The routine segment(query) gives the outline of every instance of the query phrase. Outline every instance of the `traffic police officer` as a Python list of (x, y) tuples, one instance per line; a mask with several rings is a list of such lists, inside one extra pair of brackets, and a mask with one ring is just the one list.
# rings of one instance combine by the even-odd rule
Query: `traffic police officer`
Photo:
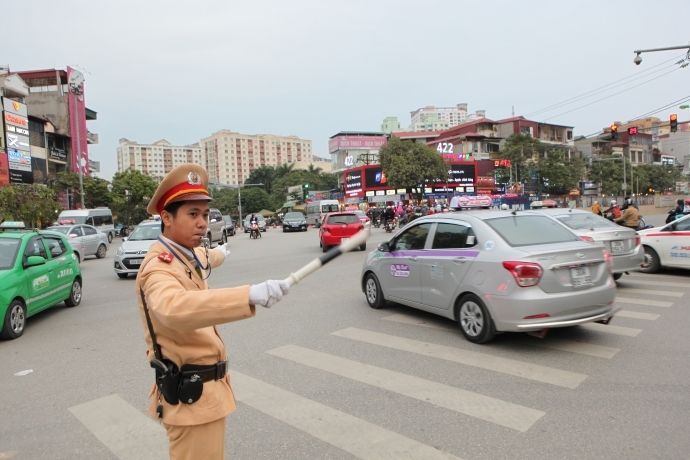
[(207, 231), (209, 209), (208, 174), (200, 165), (184, 164), (173, 169), (159, 185), (147, 208), (148, 213), (161, 215), (162, 234), (158, 241), (151, 245), (137, 275), (136, 290), (149, 361), (156, 371), (156, 382), (151, 391), (150, 414), (160, 418), (168, 434), (170, 459), (223, 459), (225, 419), (237, 407), (226, 371), (227, 359), (224, 344), (214, 325), (252, 317), (255, 313), (255, 305), (269, 307), (286, 295), (290, 286), (284, 281), (270, 280), (254, 285), (229, 288), (209, 289), (206, 281), (212, 269), (222, 264), (227, 254), (225, 245), (212, 249), (199, 247)]

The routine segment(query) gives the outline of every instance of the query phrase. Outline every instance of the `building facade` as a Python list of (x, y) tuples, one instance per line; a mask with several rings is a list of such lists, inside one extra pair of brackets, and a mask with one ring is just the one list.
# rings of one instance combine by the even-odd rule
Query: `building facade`
[(410, 112), (411, 118), (410, 131), (435, 131), (448, 129), (466, 122), (466, 121), (481, 118), (485, 118), (486, 114), (485, 110), (478, 110), (473, 114), (468, 113), (468, 103), (461, 103), (453, 107), (444, 107), (426, 106)]
[(285, 164), (295, 164), (296, 169), (307, 169), (313, 162), (312, 141), (293, 136), (281, 136), (266, 134), (253, 135), (243, 134), (227, 130), (221, 130), (208, 137), (201, 139), (199, 144), (206, 158), (210, 182), (218, 184), (232, 185), (244, 183), (254, 170), (263, 166), (272, 166), (276, 167)]
[(157, 180), (162, 180), (165, 175), (178, 165), (186, 163), (193, 163), (205, 166), (207, 162), (204, 153), (198, 144), (181, 146), (173, 145), (163, 138), (151, 144), (141, 144), (125, 138), (120, 138), (117, 150), (117, 158), (118, 172), (124, 172), (128, 170), (136, 170)]
[(386, 134), (389, 134), (401, 130), (401, 126), (399, 121), (397, 117), (392, 116), (384, 118), (381, 127), (381, 131)]
[(332, 160), (333, 168), (332, 172), (336, 173), (340, 173), (347, 169), (360, 165), (379, 164), (378, 154), (381, 147), (387, 143), (388, 138), (383, 132), (375, 132), (343, 131), (334, 135), (329, 138), (329, 150)]

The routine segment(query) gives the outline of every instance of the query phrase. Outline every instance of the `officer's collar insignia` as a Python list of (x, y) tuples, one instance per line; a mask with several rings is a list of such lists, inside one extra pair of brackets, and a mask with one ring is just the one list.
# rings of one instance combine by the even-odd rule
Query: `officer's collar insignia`
[(189, 171), (187, 178), (187, 182), (192, 185), (199, 185), (201, 184), (201, 180), (200, 175), (193, 171)]
[(163, 252), (159, 254), (158, 259), (166, 263), (170, 263), (173, 261), (173, 257), (170, 253), (166, 252)]

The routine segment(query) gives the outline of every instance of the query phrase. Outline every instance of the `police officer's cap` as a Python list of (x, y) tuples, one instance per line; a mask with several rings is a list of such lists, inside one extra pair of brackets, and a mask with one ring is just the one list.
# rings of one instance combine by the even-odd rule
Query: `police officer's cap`
[(211, 201), (212, 199), (208, 191), (208, 174), (204, 168), (196, 164), (183, 164), (172, 169), (161, 182), (156, 190), (147, 207), (148, 214), (160, 214), (170, 203), (181, 201), (189, 201), (202, 200)]

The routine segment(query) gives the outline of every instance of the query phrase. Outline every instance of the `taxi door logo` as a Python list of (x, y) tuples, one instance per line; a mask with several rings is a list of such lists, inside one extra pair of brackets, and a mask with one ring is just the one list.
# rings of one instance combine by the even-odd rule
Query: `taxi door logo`
[(46, 288), (49, 284), (49, 279), (47, 275), (43, 275), (36, 278), (32, 281), (32, 286), (34, 290), (40, 290)]

